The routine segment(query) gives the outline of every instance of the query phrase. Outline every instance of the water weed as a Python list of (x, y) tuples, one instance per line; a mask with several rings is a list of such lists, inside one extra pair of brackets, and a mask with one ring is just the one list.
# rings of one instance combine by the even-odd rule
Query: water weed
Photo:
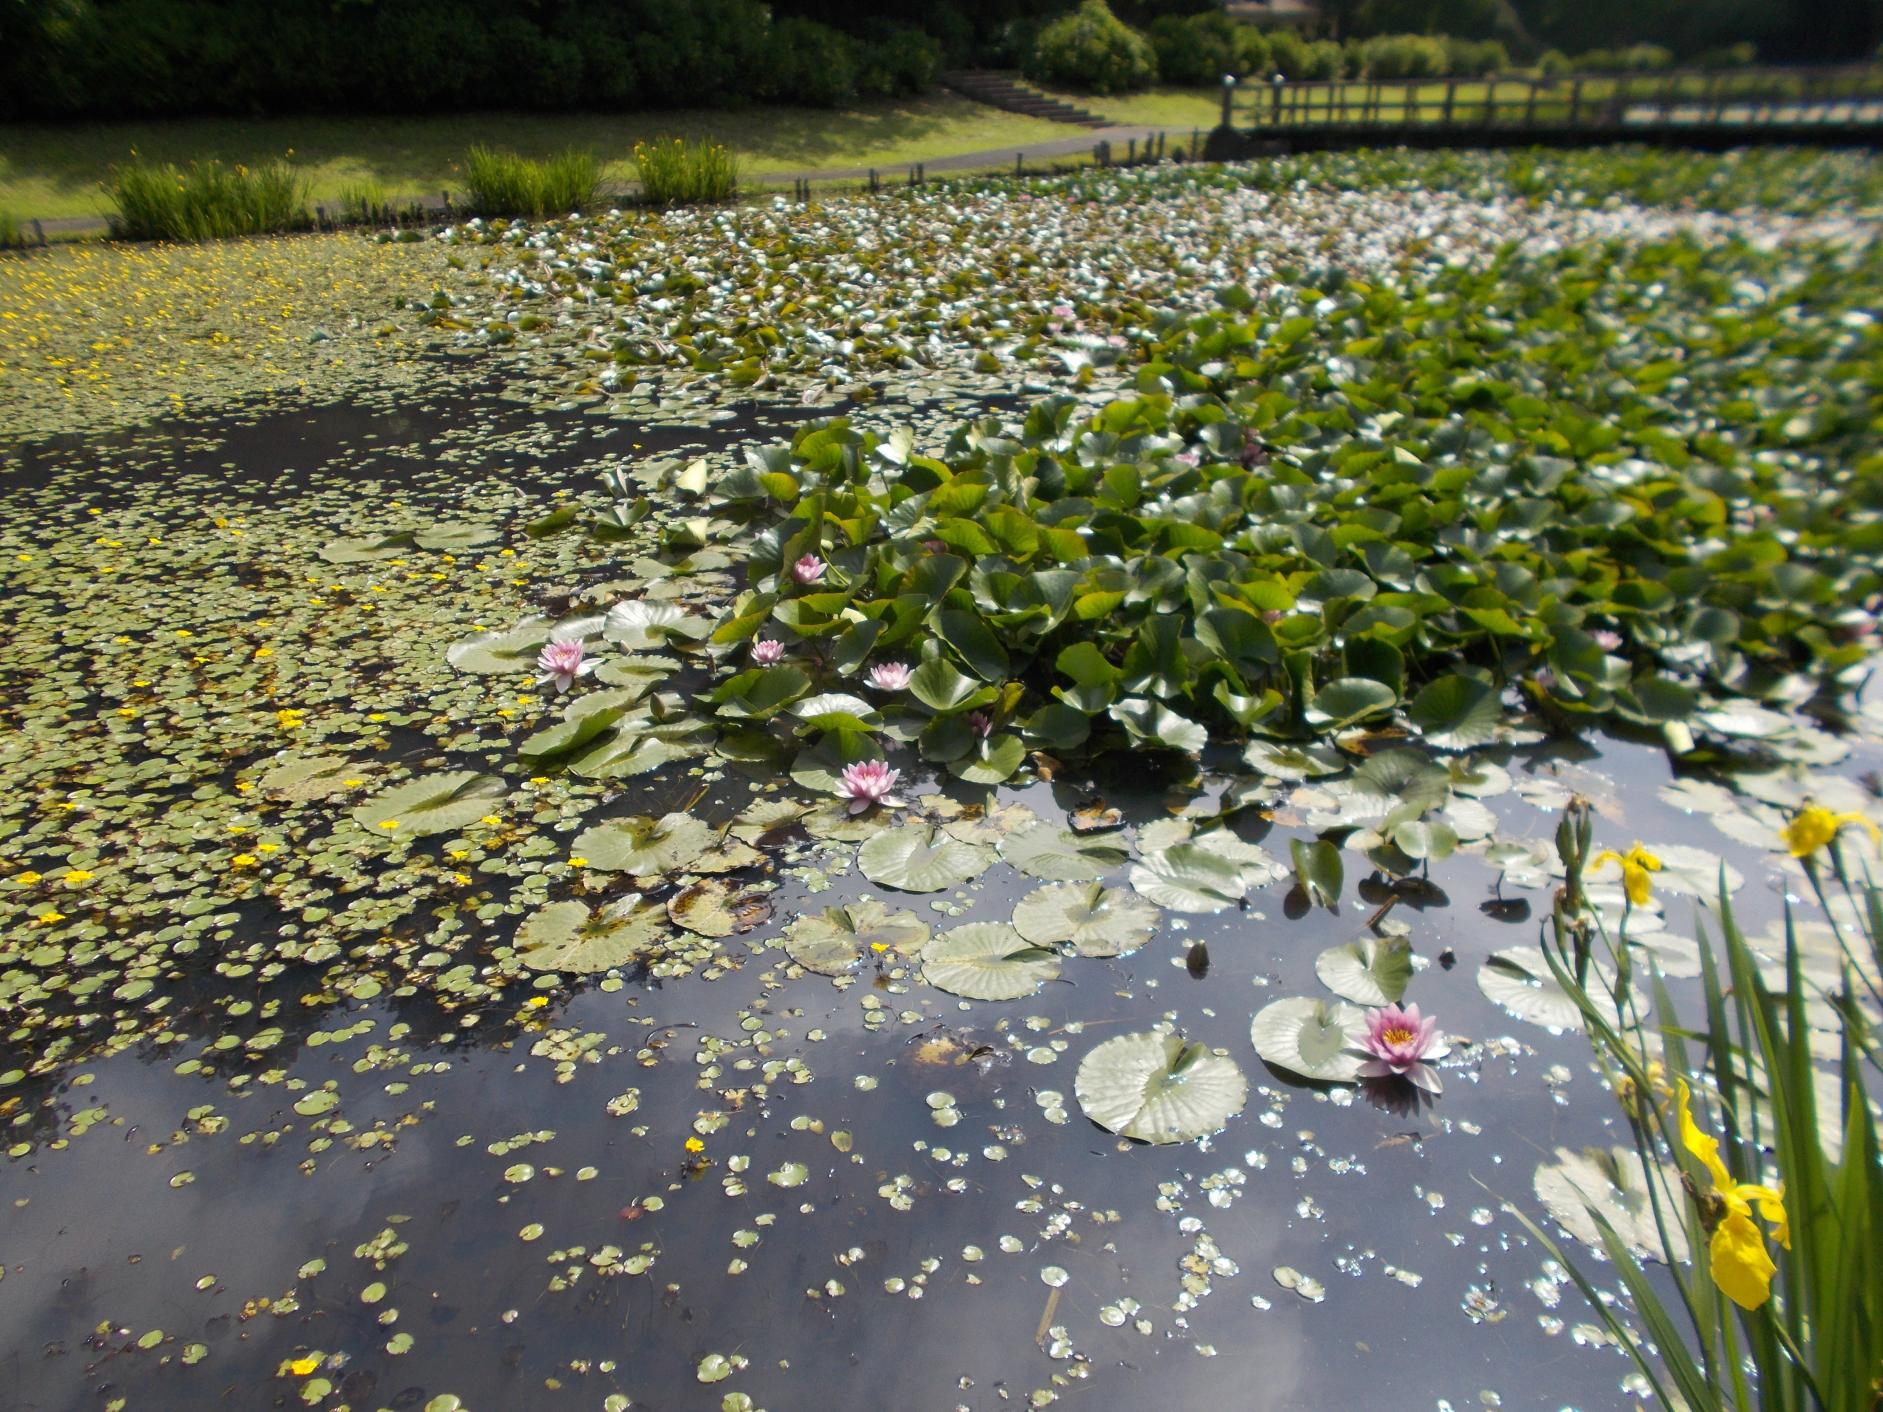
[(592, 153), (572, 148), (556, 156), (538, 160), (477, 145), (467, 152), (464, 168), (471, 206), (480, 216), (545, 218), (594, 208), (600, 198), (600, 164)]
[(738, 182), (737, 160), (727, 148), (717, 142), (689, 142), (681, 137), (635, 144), (634, 162), (644, 201), (660, 206), (725, 201), (735, 196)]
[(307, 205), (308, 183), (283, 159), (252, 167), (207, 161), (181, 168), (169, 163), (152, 163), (136, 157), (114, 168), (107, 190), (114, 207), (110, 215), (111, 233), (118, 238), (181, 241), (276, 233), (304, 229), (313, 224)]

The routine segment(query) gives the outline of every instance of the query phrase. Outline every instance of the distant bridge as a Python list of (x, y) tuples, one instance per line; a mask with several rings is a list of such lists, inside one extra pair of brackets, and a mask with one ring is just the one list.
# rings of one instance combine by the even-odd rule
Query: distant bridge
[(1219, 159), (1257, 152), (1396, 145), (1444, 147), (1545, 145), (1572, 146), (1631, 141), (1716, 149), (1770, 143), (1883, 147), (1883, 66), (1866, 65), (1834, 68), (1782, 68), (1525, 78), (1475, 78), (1246, 83), (1224, 87), (1223, 122), (1210, 136), (1204, 155)]

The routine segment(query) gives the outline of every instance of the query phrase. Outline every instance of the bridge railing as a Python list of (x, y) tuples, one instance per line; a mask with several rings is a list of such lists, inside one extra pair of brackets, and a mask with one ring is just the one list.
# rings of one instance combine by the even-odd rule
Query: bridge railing
[(1560, 76), (1247, 83), (1233, 107), (1237, 120), (1259, 134), (1329, 126), (1350, 129), (1420, 128), (1495, 129), (1551, 128), (1624, 134), (1633, 127), (1680, 124), (1807, 127), (1883, 121), (1883, 65)]

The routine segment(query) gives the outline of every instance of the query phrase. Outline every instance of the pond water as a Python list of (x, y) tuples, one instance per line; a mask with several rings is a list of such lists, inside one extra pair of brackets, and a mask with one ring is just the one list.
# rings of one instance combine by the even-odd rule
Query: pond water
[[(813, 412), (751, 405), (711, 426), (624, 423), (522, 407), (485, 387), (388, 408), (338, 405), (14, 448), (4, 455), (14, 642), (6, 669), (13, 866), (85, 872), (46, 905), (95, 908), (90, 947), (154, 937), (102, 970), (115, 1005), (23, 982), (15, 945), (0, 1063), (9, 1160), (0, 1165), (0, 1377), (9, 1407), (724, 1408), (1231, 1405), (1270, 1408), (1397, 1406), (1603, 1409), (1632, 1404), (1632, 1368), (1507, 1206), (1541, 1216), (1532, 1174), (1554, 1151), (1627, 1140), (1584, 1039), (1513, 1018), (1478, 986), (1492, 952), (1534, 944), (1550, 904), (1546, 844), (1571, 791), (1594, 801), (1603, 844), (1690, 845), (1739, 870), (1741, 922), (1754, 933), (1778, 918), (1785, 878), (1744, 826), (1730, 837), (1648, 742), (1514, 739), (1475, 756), (1509, 779), (1482, 788), (1488, 836), (1540, 845), (1527, 887), (1462, 851), (1394, 890), (1352, 856), (1338, 911), (1291, 899), (1285, 876), (1216, 914), (1163, 913), (1149, 944), (1123, 958), (1075, 957), (1035, 994), (1005, 1003), (958, 1000), (893, 948), (839, 982), (792, 965), (780, 942), (792, 918), (873, 897), (936, 930), (1007, 919), (1039, 881), (998, 860), (972, 884), (914, 896), (868, 883), (847, 844), (784, 827), (763, 839), (766, 920), (677, 966), (461, 987), (450, 968), (505, 942), (543, 887), (607, 891), (550, 859), (532, 883), (480, 845), (476, 919), (451, 930), (453, 858), (420, 847), (386, 857), (350, 842), (346, 799), (265, 803), (252, 782), (310, 715), (322, 745), (380, 772), (423, 759), (475, 768), (500, 758), (512, 697), (443, 667), (446, 643), (623, 572), (633, 552), (514, 536), (511, 526), (610, 467), (701, 455), (728, 462)], [(1400, 1087), (1306, 1085), (1256, 1058), (1249, 1016), (1282, 995), (1321, 994), (1314, 959), (1368, 929), (1403, 929), (1418, 962), (1407, 996), (1438, 1017), (1453, 1046), (1435, 1102)], [(1214, 1136), (1158, 1148), (1122, 1141), (1081, 1115), (1073, 1075), (1097, 1042), (1164, 1021), (1233, 1057), (1251, 1085), (1246, 1106)], [(508, 828), (526, 846), (606, 817), (686, 810), (717, 826), (780, 790), (764, 773), (692, 761), (603, 786), (542, 782)], [(1116, 843), (1220, 794), (1234, 766), (1209, 754), (1191, 779), (1159, 776), (1129, 757), (993, 795), (985, 840), (1099, 801), (1120, 811)], [(318, 546), (399, 510), (413, 517), (502, 521), (507, 549), (466, 548), (449, 567), (324, 564)], [(1232, 817), (1238, 836), (1284, 861), (1318, 803), (1300, 792)], [(905, 771), (904, 798), (971, 830), (991, 791)], [(338, 989), (313, 953), (352, 897), (384, 908), (327, 944), (353, 950)], [(1804, 723), (1846, 780), (1878, 766), (1874, 739), (1834, 740)], [(1695, 885), (1670, 884), (1666, 928), (1691, 938)], [(232, 875), (226, 831), (277, 847)], [(868, 412), (902, 421), (960, 417), (954, 401)], [(91, 825), (43, 824), (64, 803)]]

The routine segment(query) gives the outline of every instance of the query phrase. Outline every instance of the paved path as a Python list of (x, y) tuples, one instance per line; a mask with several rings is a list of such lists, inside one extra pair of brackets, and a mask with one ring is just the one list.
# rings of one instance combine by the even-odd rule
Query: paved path
[[(1146, 141), (1162, 133), (1169, 151), (1178, 146), (1188, 148), (1193, 133), (1206, 138), (1209, 128), (1114, 125), (1095, 129), (1078, 129), (1074, 135), (1050, 141), (929, 157), (921, 164), (927, 174), (990, 168), (1011, 169), (1018, 158), (1029, 167), (1091, 152), (1098, 143), (1109, 140), (1115, 157), (1122, 161), (1134, 139), (1141, 149)], [(804, 179), (815, 185), (867, 180), (872, 168), (867, 166), (787, 171), (767, 171), (750, 175), (745, 179), (758, 187), (787, 186)], [(101, 217), (68, 217), (43, 220), (41, 224), (48, 234), (87, 234), (107, 230), (107, 222)], [(876, 166), (880, 179), (887, 185), (906, 181), (914, 163)], [(396, 197), (391, 204), (402, 210), (421, 203), (427, 210), (444, 211), (439, 194), (420, 199)]]

